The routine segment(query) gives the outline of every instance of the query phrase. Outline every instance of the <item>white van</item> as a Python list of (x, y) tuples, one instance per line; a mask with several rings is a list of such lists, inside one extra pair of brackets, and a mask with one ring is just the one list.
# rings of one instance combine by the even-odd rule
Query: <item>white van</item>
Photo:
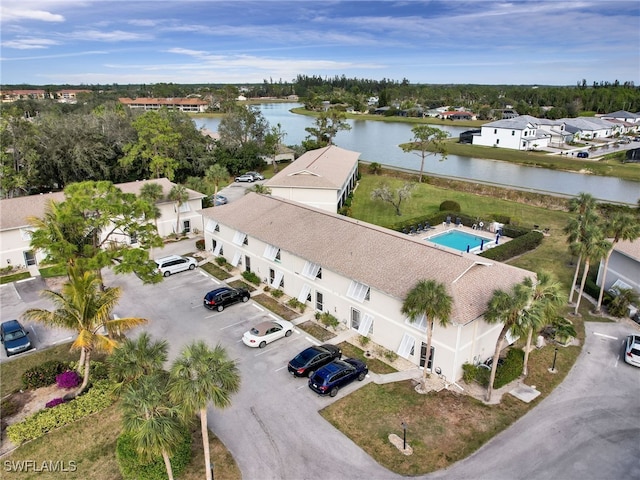
[(166, 256), (155, 260), (159, 271), (165, 278), (173, 274), (186, 270), (193, 270), (197, 265), (197, 261), (191, 257), (184, 257), (176, 255)]

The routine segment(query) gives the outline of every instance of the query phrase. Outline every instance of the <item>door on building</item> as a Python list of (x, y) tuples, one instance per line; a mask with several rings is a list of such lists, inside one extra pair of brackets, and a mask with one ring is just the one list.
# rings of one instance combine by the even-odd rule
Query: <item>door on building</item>
[(320, 292), (316, 291), (316, 310), (322, 312), (323, 310), (323, 294)]
[(245, 255), (245, 271), (250, 272), (251, 270), (250, 257)]
[(37, 264), (35, 256), (33, 251), (29, 250), (30, 251), (25, 251), (24, 254), (25, 265), (28, 266), (36, 265)]
[(183, 232), (186, 233), (190, 233), (191, 229), (190, 226), (190, 220), (184, 220), (183, 223)]
[[(427, 347), (426, 343), (422, 342), (421, 344), (420, 363), (419, 362), (420, 367), (424, 367), (425, 365)], [(435, 347), (431, 346), (431, 353), (429, 357), (429, 360), (427, 369), (431, 371), (432, 371), (434, 356), (434, 348)]]

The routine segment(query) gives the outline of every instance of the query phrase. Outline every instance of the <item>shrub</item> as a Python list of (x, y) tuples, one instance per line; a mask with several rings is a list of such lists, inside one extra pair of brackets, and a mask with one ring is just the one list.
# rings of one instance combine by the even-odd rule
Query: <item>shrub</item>
[(274, 289), (271, 293), (271, 295), (275, 298), (279, 298), (283, 296), (284, 294), (284, 292), (282, 290), (278, 289)]
[(200, 251), (204, 251), (205, 249), (205, 243), (204, 239), (197, 239), (195, 243), (196, 249)]
[(499, 388), (518, 378), (522, 374), (524, 363), (524, 352), (522, 349), (512, 348), (508, 352), (503, 364), (497, 366), (496, 375), (494, 381), (494, 388)]
[[(138, 455), (134, 438), (133, 433), (124, 433), (118, 437), (116, 447), (116, 459), (121, 474), (124, 480), (162, 480), (166, 479), (167, 474), (163, 459), (159, 457), (147, 463), (142, 459)], [(183, 441), (176, 449), (174, 455), (170, 457), (171, 465), (175, 479), (184, 471), (191, 459), (191, 433), (186, 429), (183, 430)]]
[(468, 363), (464, 363), (462, 366), (463, 374), (463, 381), (468, 384), (475, 380), (478, 366), (473, 365)]
[(0, 402), (0, 412), (2, 413), (2, 417), (7, 417), (11, 416), (20, 411), (21, 407), (19, 402), (9, 396)]
[(263, 291), (267, 293), (270, 292), (271, 288), (269, 285), (265, 285), (265, 288), (264, 286)]
[(67, 389), (76, 387), (80, 384), (81, 378), (77, 372), (73, 370), (68, 370), (56, 376), (56, 383), (59, 388)]
[(242, 277), (249, 282), (253, 284), (258, 285), (261, 283), (260, 278), (253, 272), (249, 271), (245, 271), (242, 273)]
[(68, 364), (58, 360), (49, 360), (33, 367), (25, 371), (22, 376), (22, 384), (25, 389), (33, 388), (33, 389), (51, 385), (56, 382), (56, 376), (68, 369)]
[(369, 337), (362, 335), (358, 338), (360, 345), (364, 347), (368, 346), (371, 340)]
[(372, 162), (369, 166), (369, 172), (372, 174), (376, 175), (380, 173), (382, 168), (381, 164), (377, 162)]
[(393, 362), (398, 358), (398, 357), (397, 353), (391, 350), (385, 349), (383, 353), (383, 357), (388, 361), (392, 363)]
[(297, 300), (297, 298), (291, 298), (286, 304), (292, 308), (297, 309), (302, 313), (304, 312), (306, 308), (305, 304)]
[(219, 257), (216, 257), (215, 261), (218, 265), (219, 266), (224, 266), (228, 263), (227, 262), (226, 258), (222, 256), (217, 256)]
[(441, 211), (460, 212), (461, 210), (459, 203), (450, 200), (446, 200), (441, 203), (439, 209)]
[(495, 222), (501, 223), (507, 225), (505, 224), (510, 224), (511, 220), (510, 216), (499, 214), (493, 214), (492, 217)]
[(51, 400), (45, 404), (45, 408), (52, 408), (58, 405), (65, 403), (65, 401), (63, 398), (59, 398), (59, 397)]
[(335, 329), (339, 324), (339, 323), (338, 319), (329, 313), (327, 312), (323, 312), (320, 316), (320, 320), (325, 326), (334, 328)]
[(102, 380), (95, 383), (89, 391), (82, 395), (61, 405), (57, 408), (42, 410), (20, 422), (9, 426), (6, 431), (9, 438), (14, 445), (19, 445), (26, 441), (42, 437), (51, 430), (70, 424), (79, 419), (100, 411), (111, 405), (115, 400), (112, 394), (114, 386), (112, 382)]
[(504, 225), (502, 228), (504, 235), (510, 238), (514, 239), (525, 235), (531, 231), (530, 229), (513, 225)]
[(532, 250), (539, 246), (544, 237), (542, 233), (536, 231), (532, 231), (524, 235), (516, 238), (481, 253), (480, 256), (502, 262)]

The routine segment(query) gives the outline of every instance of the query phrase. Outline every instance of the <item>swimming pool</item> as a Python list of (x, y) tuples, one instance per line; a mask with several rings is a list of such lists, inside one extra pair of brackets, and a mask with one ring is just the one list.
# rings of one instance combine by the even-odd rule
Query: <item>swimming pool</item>
[(473, 251), (480, 248), (484, 243), (485, 246), (492, 242), (492, 239), (471, 234), (458, 230), (449, 230), (449, 231), (426, 238), (425, 240), (464, 252), (469, 251)]

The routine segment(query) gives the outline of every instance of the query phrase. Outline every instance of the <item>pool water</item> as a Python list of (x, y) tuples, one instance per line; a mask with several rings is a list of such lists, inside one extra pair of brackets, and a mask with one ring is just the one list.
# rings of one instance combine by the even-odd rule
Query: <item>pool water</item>
[(466, 252), (468, 247), (470, 252), (477, 249), (484, 243), (485, 246), (489, 244), (492, 240), (492, 239), (471, 234), (457, 230), (451, 230), (444, 233), (436, 235), (425, 239), (431, 242), (461, 251)]

